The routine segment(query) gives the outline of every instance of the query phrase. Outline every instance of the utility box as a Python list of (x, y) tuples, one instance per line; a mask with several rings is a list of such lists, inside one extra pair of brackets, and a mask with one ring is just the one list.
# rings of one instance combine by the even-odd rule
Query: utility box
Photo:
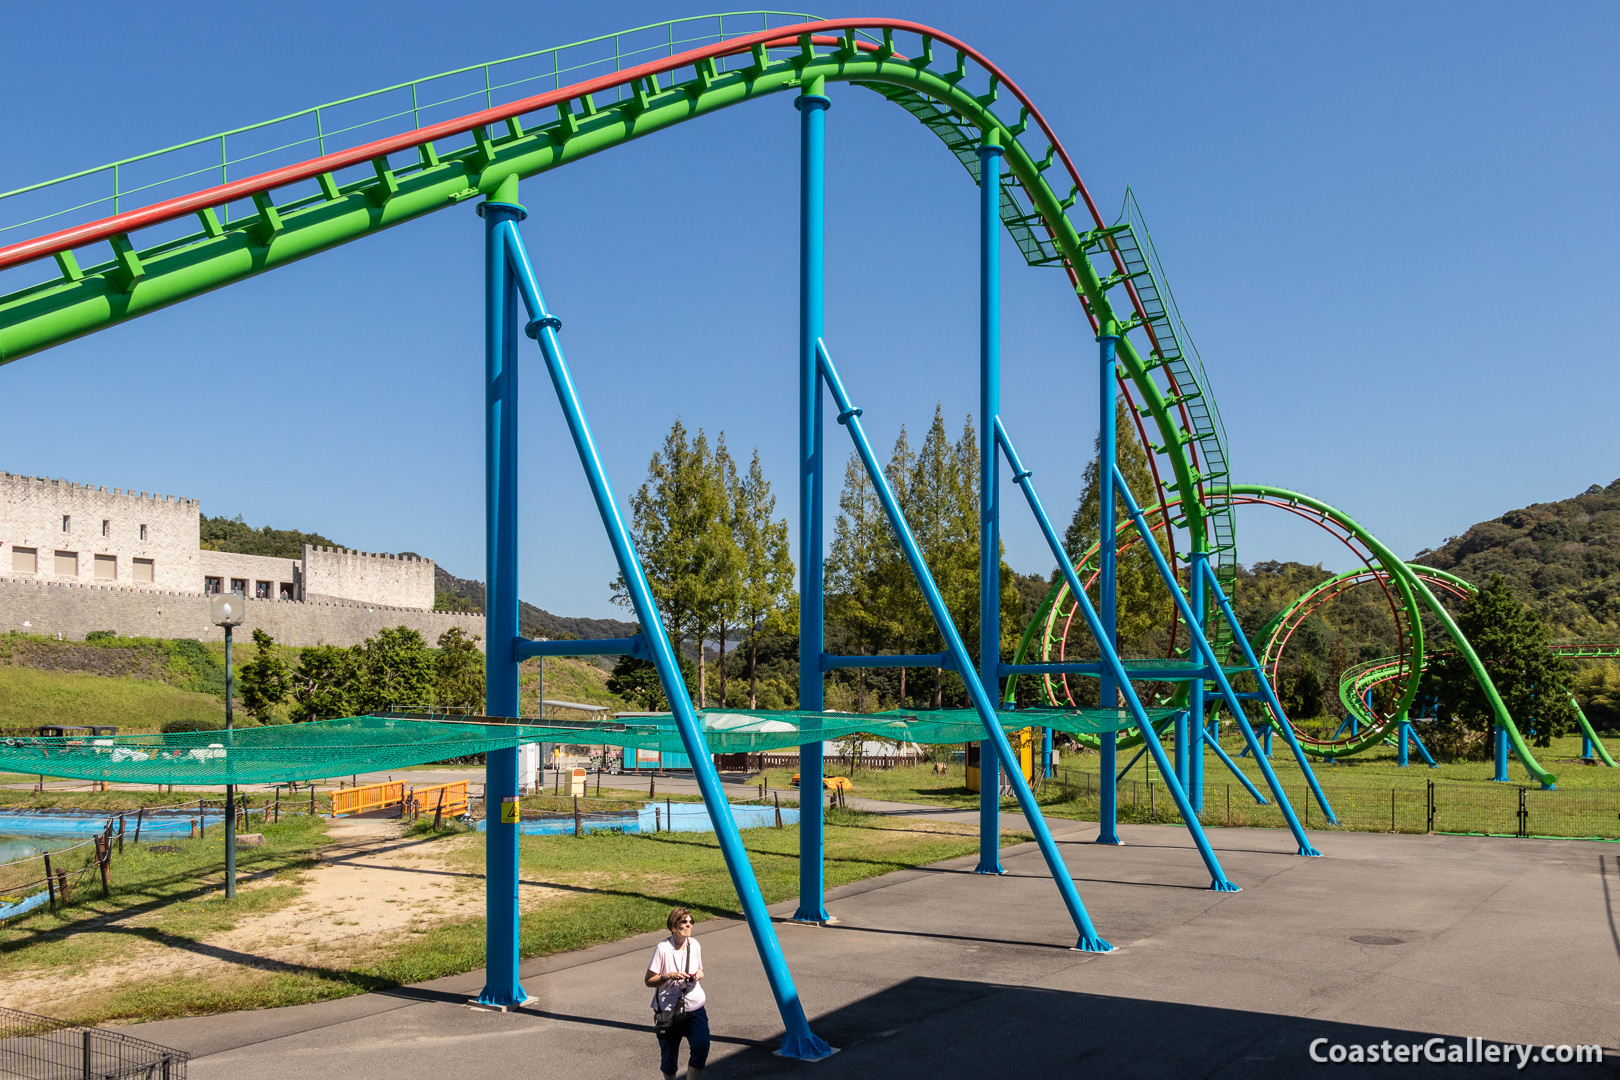
[(543, 775), (541, 771), (541, 749), (539, 744), (527, 743), (518, 745), (518, 786), (520, 792), (537, 792), (543, 787)]
[(575, 796), (583, 796), (587, 794), (587, 769), (579, 767), (570, 769), (571, 781), (571, 794)]
[[(1041, 737), (1040, 728), (1027, 728), (1008, 733), (1011, 746), (1018, 759), (1019, 770), (1029, 782), (1033, 783), (1036, 765), (1036, 747)], [(965, 759), (966, 785), (969, 791), (976, 792), (980, 791), (980, 743), (967, 743)], [(1003, 762), (1002, 767), (1005, 772), (1009, 763)], [(1002, 787), (1006, 786), (1006, 778), (1002, 777)]]

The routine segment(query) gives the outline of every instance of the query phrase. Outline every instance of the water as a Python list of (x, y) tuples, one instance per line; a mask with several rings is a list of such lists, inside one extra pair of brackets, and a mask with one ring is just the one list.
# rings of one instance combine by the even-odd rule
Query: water
[(83, 841), (79, 838), (62, 836), (52, 838), (6, 835), (0, 834), (0, 864), (31, 857), (36, 857), (48, 851), (54, 851)]

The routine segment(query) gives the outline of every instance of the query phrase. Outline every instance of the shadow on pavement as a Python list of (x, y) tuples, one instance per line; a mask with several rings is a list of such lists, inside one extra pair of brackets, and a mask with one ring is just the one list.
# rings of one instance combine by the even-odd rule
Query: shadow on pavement
[[(1521, 1072), (1517, 1062), (1439, 1063), (1423, 1060), (1423, 1046), (1438, 1037), (1440, 1053), (1465, 1053), (1464, 1038), (1262, 1013), (920, 976), (816, 1019), (812, 1029), (841, 1052), (815, 1066), (817, 1077), (880, 1077), (884, 1080), (936, 1080), (940, 1077), (1023, 1077), (1106, 1076), (1110, 1078), (1211, 1078), (1254, 1080), (1321, 1075), (1325, 1077), (1493, 1077), (1552, 1075), (1562, 1078), (1615, 1077), (1615, 1058), (1599, 1064), (1529, 1064)], [(774, 1046), (729, 1052), (718, 1044), (714, 1050), (728, 1078), (777, 1077), (806, 1067), (771, 1055)], [(1362, 1047), (1362, 1055), (1420, 1046), (1417, 1064), (1396, 1059), (1387, 1064), (1317, 1063), (1308, 1051), (1316, 1039), (1328, 1040), (1316, 1051), (1324, 1056), (1333, 1044)], [(723, 1014), (710, 1018), (717, 1035), (725, 1030)]]

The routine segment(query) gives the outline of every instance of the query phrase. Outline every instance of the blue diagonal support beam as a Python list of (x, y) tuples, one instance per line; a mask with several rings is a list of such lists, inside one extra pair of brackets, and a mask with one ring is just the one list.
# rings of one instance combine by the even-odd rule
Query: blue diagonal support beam
[[(986, 742), (993, 744), (1001, 760), (1017, 761), (990, 700), (928, 568), (922, 554), (859, 421), (861, 410), (852, 405), (823, 342), (817, 341), (819, 370), (839, 409), (838, 421), (849, 433), (927, 605), (937, 629), (955, 661), (984, 730)], [(1098, 935), (1025, 778), (1018, 769), (1008, 769), (1008, 776), (1018, 801), (1079, 934), (1077, 950), (1111, 953), (1114, 947)]]
[[(1212, 878), (1211, 890), (1238, 892), (1240, 888), (1227, 878), (1182, 785), (1176, 777), (1168, 756), (1145, 711), (1097, 610), (1091, 603), (1033, 486), (1031, 471), (1024, 467), (1002, 423), (998, 419), (995, 424), (997, 441), (1049, 547), (1065, 577), (1071, 592), (1087, 626), (1098, 646), (1105, 669), (1112, 677), (1146, 744)], [(1111, 772), (1102, 774), (1104, 779), (1117, 779)]]
[(548, 312), (515, 223), (508, 221), (500, 226), (517, 289), (530, 317), (527, 333), (537, 341), (600, 516), (671, 709), (673, 717), (716, 832), (716, 836), (786, 1030), (779, 1055), (815, 1061), (836, 1052), (811, 1032), (805, 1013), (709, 751), (671, 643), (659, 614), (647, 579), (618, 506), (558, 340), (558, 321)]

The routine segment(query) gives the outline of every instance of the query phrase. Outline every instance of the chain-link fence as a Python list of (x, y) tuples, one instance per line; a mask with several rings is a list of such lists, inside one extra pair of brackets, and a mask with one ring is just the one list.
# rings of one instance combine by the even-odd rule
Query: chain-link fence
[[(1620, 791), (1550, 791), (1509, 784), (1433, 781), (1384, 787), (1363, 782), (1350, 787), (1325, 780), (1322, 786), (1341, 827), (1352, 831), (1477, 833), (1490, 835), (1620, 839)], [(1285, 828), (1283, 816), (1262, 784), (1266, 805), (1258, 804), (1241, 781), (1205, 783), (1201, 821), (1208, 826)], [(1066, 816), (1096, 819), (1100, 774), (1061, 767), (1039, 786), (1040, 801)], [(1118, 782), (1118, 818), (1125, 822), (1173, 822), (1181, 819), (1163, 780), (1127, 778)], [(1285, 781), (1285, 791), (1296, 813), (1309, 828), (1329, 828), (1323, 810), (1303, 780)]]
[(76, 1025), (60, 1020), (0, 1007), (0, 1075), (37, 1080), (185, 1080), (189, 1054), (114, 1031)]

